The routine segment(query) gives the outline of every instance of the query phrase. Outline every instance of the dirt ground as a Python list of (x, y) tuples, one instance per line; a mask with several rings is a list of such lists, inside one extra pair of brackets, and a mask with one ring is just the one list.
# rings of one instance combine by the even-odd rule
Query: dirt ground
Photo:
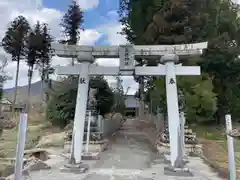
[[(197, 134), (198, 140), (199, 140), (202, 145), (203, 143), (204, 150), (203, 148), (204, 155), (208, 161), (208, 163), (212, 165), (213, 168), (217, 170), (222, 177), (224, 177), (228, 176), (228, 160), (227, 143), (227, 139), (225, 131), (225, 126), (216, 126), (218, 125), (210, 126), (200, 126), (198, 125), (195, 129), (193, 126), (193, 132), (194, 130)], [(240, 178), (240, 141), (238, 140), (234, 140), (234, 145), (236, 166), (238, 177), (239, 180)], [(238, 125), (233, 125), (234, 128)]]
[[(228, 157), (226, 141), (222, 141), (204, 140), (202, 138), (201, 143), (202, 143), (204, 148), (203, 151), (204, 156), (207, 158), (208, 162), (214, 169), (218, 171), (220, 176), (226, 178), (228, 177)], [(235, 152), (235, 154), (236, 158), (235, 158), (237, 173), (237, 178), (240, 180), (240, 165), (239, 154), (236, 149)]]
[[(18, 126), (14, 127), (16, 128), (10, 129), (5, 129), (2, 134), (0, 138), (0, 177), (8, 175), (12, 170), (13, 162), (12, 162), (7, 159), (11, 158), (10, 159), (15, 157), (16, 147), (17, 142)], [(26, 140), (25, 149), (30, 149), (35, 147), (38, 143), (41, 137), (50, 134), (57, 132), (61, 131), (60, 130), (59, 128), (54, 128), (47, 122), (42, 119), (42, 117), (36, 117), (38, 116), (31, 117), (30, 115), (29, 119)]]
[(200, 142), (202, 145), (203, 143), (203, 154), (206, 159), (207, 163), (211, 165), (212, 168), (218, 172), (220, 177), (225, 178), (229, 177), (228, 176), (228, 162), (227, 164), (228, 159), (227, 154), (225, 151), (216, 141), (210, 140), (201, 139)]
[[(219, 173), (219, 176), (223, 178), (228, 178), (228, 156), (227, 151), (226, 136), (222, 133), (222, 129), (220, 126), (217, 131), (210, 128), (203, 128), (205, 129), (205, 133), (201, 127), (200, 132), (197, 132), (198, 136), (197, 135), (199, 143), (203, 145), (203, 155), (206, 159), (206, 163), (210, 165), (213, 169), (214, 170)], [(157, 134), (156, 130), (151, 123), (145, 121), (140, 122), (137, 126), (140, 130), (145, 132), (149, 135), (151, 140), (155, 143), (157, 139)], [(235, 143), (236, 167), (237, 168), (238, 178), (240, 180), (240, 162), (239, 157), (240, 153), (240, 141)]]

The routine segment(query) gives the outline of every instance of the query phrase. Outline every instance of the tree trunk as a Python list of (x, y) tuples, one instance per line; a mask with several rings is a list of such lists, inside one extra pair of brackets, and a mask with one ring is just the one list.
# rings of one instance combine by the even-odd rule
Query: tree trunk
[(14, 97), (12, 105), (12, 118), (14, 115), (16, 102), (18, 89), (18, 83), (19, 73), (20, 59), (20, 55), (17, 60), (17, 68), (16, 75), (15, 84), (15, 88)]
[(48, 86), (47, 87), (45, 91), (45, 96), (46, 94), (45, 100), (47, 104), (49, 100), (49, 93), (50, 85), (49, 72), (47, 71), (46, 81), (48, 81), (44, 84), (47, 85), (44, 87)]
[(1, 100), (0, 105), (0, 119), (2, 116), (2, 103), (3, 93), (3, 89), (4, 81), (2, 76), (1, 75), (0, 82), (0, 102)]
[(44, 98), (44, 89), (45, 85), (44, 87), (45, 72), (44, 63), (42, 63), (42, 67), (41, 72), (42, 70), (41, 77), (41, 100), (43, 103), (45, 99)]
[(43, 77), (41, 77), (41, 101), (44, 102), (45, 101), (44, 96), (44, 88), (45, 90), (44, 86), (45, 88), (44, 83), (45, 83)]
[(3, 82), (4, 84), (3, 79), (1, 75), (0, 84), (0, 92), (1, 90), (0, 94), (1, 92), (0, 101), (1, 99), (0, 108), (0, 138), (2, 136), (4, 123), (3, 121), (4, 119), (2, 117), (2, 103), (3, 89)]
[(31, 89), (31, 83), (33, 71), (33, 67), (29, 67), (29, 71), (28, 86), (28, 94), (27, 92), (28, 100), (26, 110), (28, 114), (30, 111), (30, 103)]
[[(227, 98), (228, 94), (227, 93), (229, 88), (223, 80), (218, 81), (216, 80), (212, 82), (214, 82), (214, 87), (215, 85), (216, 90), (215, 92), (216, 92), (218, 96), (217, 97), (217, 104), (218, 106), (216, 114), (217, 116), (217, 120), (216, 120), (218, 124), (225, 124), (225, 115), (229, 113), (230, 113), (231, 108), (229, 103), (229, 99)], [(218, 87), (217, 89), (216, 87)]]
[(141, 77), (141, 80), (139, 84), (140, 95), (139, 108), (139, 118), (142, 119), (144, 118), (145, 105), (144, 104), (144, 83), (143, 78), (145, 77)]

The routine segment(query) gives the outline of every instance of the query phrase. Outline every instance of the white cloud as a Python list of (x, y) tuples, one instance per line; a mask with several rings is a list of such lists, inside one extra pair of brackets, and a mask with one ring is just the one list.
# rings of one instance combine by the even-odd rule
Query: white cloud
[[(121, 31), (123, 27), (118, 21), (117, 23), (117, 16), (118, 18), (116, 11), (110, 11), (108, 12), (108, 16), (107, 18), (111, 21), (97, 28), (98, 31), (105, 34), (106, 36), (106, 40), (105, 42), (112, 45), (120, 45), (128, 43), (125, 36), (119, 34)], [(128, 94), (135, 94), (138, 88), (138, 84), (135, 82), (133, 77), (128, 77), (124, 76), (123, 78), (122, 76), (123, 82), (123, 86), (125, 91), (125, 93), (129, 86)], [(100, 60), (98, 60), (99, 64), (103, 65), (114, 66), (119, 66), (119, 59), (110, 59), (104, 58)], [(112, 77), (107, 77), (107, 78), (109, 82), (113, 82), (116, 80)]]
[(99, 0), (77, 0), (78, 3), (83, 10), (89, 10), (87, 9), (97, 8), (99, 4)]
[[(79, 44), (84, 45), (93, 45), (101, 36), (102, 35), (95, 30), (91, 30), (91, 29), (89, 30), (84, 30), (86, 31), (82, 32), (81, 37), (82, 37), (79, 43)], [(15, 86), (15, 82), (16, 70), (17, 65), (16, 62), (9, 62), (7, 68), (6, 67), (6, 72), (7, 72), (13, 76), (13, 79), (6, 82), (5, 87), (6, 88), (10, 88)], [(25, 62), (23, 61), (22, 60), (20, 64), (19, 83), (18, 81), (19, 86), (22, 86), (27, 84), (28, 82), (27, 72), (28, 74), (28, 68)], [(60, 58), (55, 56), (55, 57), (52, 58), (52, 64), (53, 66), (62, 65), (66, 65), (71, 61), (70, 59)], [(38, 70), (37, 69), (34, 73), (33, 79), (32, 81), (33, 83), (39, 81), (40, 79)]]
[(121, 33), (123, 27), (119, 21), (119, 17), (117, 12), (116, 10), (112, 10), (108, 12), (105, 18), (105, 23), (97, 28), (99, 32), (103, 32), (107, 37), (106, 39), (106, 43), (108, 43), (112, 45), (115, 45), (124, 44), (128, 43), (125, 36), (120, 34), (120, 31)]
[(94, 29), (87, 29), (83, 31), (81, 31), (81, 34), (79, 44), (82, 45), (94, 45), (94, 44), (102, 35), (101, 33)]
[[(44, 22), (48, 24), (52, 34), (59, 39), (61, 36), (61, 29), (59, 25), (63, 13), (55, 9), (46, 8), (42, 7), (42, 2), (39, 0), (11, 0), (10, 2), (6, 0), (1, 0), (0, 5), (0, 12), (1, 12), (0, 16), (1, 20), (0, 27), (0, 38), (3, 37), (9, 23), (12, 20), (19, 15), (22, 15), (26, 17), (31, 25), (34, 25), (37, 21)], [(100, 33), (93, 29), (87, 29), (81, 33), (81, 38), (79, 44), (92, 45), (101, 37)], [(6, 69), (7, 73), (12, 75), (13, 79), (6, 82), (5, 88), (9, 88), (14, 86), (15, 82), (16, 70), (16, 66), (17, 66), (16, 62), (12, 62), (10, 61)], [(24, 60), (20, 63), (19, 83), (17, 83), (21, 86), (27, 84), (27, 76), (28, 68)], [(64, 63), (65, 65), (69, 60), (54, 57), (51, 64), (56, 65)], [(39, 73), (37, 70), (34, 73), (33, 82), (40, 80)], [(0, 49), (0, 54), (4, 54), (2, 49)]]
[[(42, 7), (42, 0), (11, 0), (10, 2), (6, 0), (0, 0), (0, 16), (1, 20), (0, 27), (0, 38), (2, 38), (6, 30), (8, 23), (16, 17), (16, 16), (21, 15), (25, 16), (27, 18), (31, 25), (35, 24), (37, 20), (44, 22), (48, 24), (52, 35), (58, 39), (63, 38), (59, 25), (63, 13), (55, 9), (46, 8)], [(115, 11), (110, 11), (108, 14), (109, 21), (95, 29), (86, 29), (85, 31), (81, 31), (80, 45), (94, 45), (97, 40), (102, 37), (103, 34), (106, 35), (106, 43), (113, 45), (126, 44), (126, 39), (121, 35), (117, 33), (121, 31), (121, 26), (116, 20), (117, 15)], [(21, 86), (26, 85), (28, 82), (27, 71), (28, 73), (28, 68), (25, 62), (23, 60), (20, 64), (19, 82), (18, 85)], [(16, 62), (10, 62), (6, 69), (7, 72), (13, 76), (13, 79), (6, 82), (5, 88), (9, 88), (14, 87), (15, 82), (16, 68)], [(96, 0), (79, 0), (78, 2), (84, 10), (97, 7), (100, 1)], [(130, 93), (135, 91), (136, 87), (136, 83), (132, 79), (128, 77), (123, 77), (124, 82), (123, 82), (125, 90), (129, 86), (131, 86)], [(96, 60), (102, 65), (112, 66), (116, 66), (120, 63), (118, 59), (105, 59)], [(53, 57), (52, 62), (53, 65), (67, 65), (71, 60), (57, 57)], [(40, 80), (39, 73), (37, 69), (34, 73), (32, 82), (36, 82)], [(106, 77), (110, 82), (114, 81), (114, 77)], [(2, 54), (2, 49), (0, 49), (0, 54)]]
[(118, 17), (118, 12), (116, 10), (112, 10), (107, 13), (107, 18), (114, 21), (118, 20), (119, 16)]
[[(0, 5), (0, 17), (1, 21), (0, 26), (0, 38), (2, 39), (9, 23), (11, 21), (16, 17), (19, 15), (22, 15), (26, 17), (31, 25), (35, 25), (33, 24), (38, 20), (42, 22), (48, 23), (51, 30), (51, 33), (54, 34), (59, 35), (61, 31), (57, 27), (60, 21), (61, 15), (62, 15), (60, 11), (54, 9), (44, 8), (42, 6), (42, 1), (40, 0), (10, 0), (12, 1), (5, 0), (1, 0)], [(6, 69), (7, 73), (12, 75), (13, 76), (13, 80), (7, 82), (5, 85), (6, 88), (13, 87), (15, 83), (16, 66), (16, 62), (12, 62), (10, 61)], [(23, 85), (27, 84), (27, 74), (28, 68), (23, 60), (20, 64), (19, 83), (19, 85)], [(35, 81), (39, 78), (36, 72), (33, 78), (33, 81)], [(4, 54), (2, 50), (0, 50), (0, 54)], [(57, 25), (55, 24), (58, 23)]]
[(101, 26), (97, 28), (98, 31), (102, 33), (106, 34), (107, 37), (105, 42), (110, 44), (113, 45), (117, 45), (126, 44), (127, 42), (126, 38), (124, 38), (126, 37), (120, 34), (121, 30), (123, 27), (120, 23), (116, 22), (112, 22), (114, 23), (108, 23)]

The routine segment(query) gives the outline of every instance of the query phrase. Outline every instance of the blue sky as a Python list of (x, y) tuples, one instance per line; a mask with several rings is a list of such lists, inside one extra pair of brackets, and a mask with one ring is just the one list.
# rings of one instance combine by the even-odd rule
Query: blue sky
[[(117, 12), (119, 4), (119, 0), (76, 0), (84, 12), (84, 18), (85, 20), (83, 26), (85, 30), (81, 32), (79, 44), (82, 45), (113, 45), (126, 44), (127, 42), (125, 37), (119, 34), (122, 28), (118, 16)], [(43, 22), (48, 24), (52, 35), (57, 39), (63, 39), (65, 38), (61, 28), (59, 25), (64, 14), (67, 10), (71, 0), (4, 0), (0, 0), (0, 17), (1, 21), (0, 26), (0, 37), (3, 37), (10, 21), (11, 21), (16, 17), (20, 15), (25, 16), (32, 26), (38, 21)], [(8, 74), (12, 75), (13, 79), (8, 81), (4, 84), (4, 88), (10, 88), (14, 87), (16, 74), (16, 62), (12, 62), (10, 60), (5, 70)], [(24, 60), (20, 62), (20, 68), (18, 84), (20, 86), (25, 86), (28, 82), (28, 68)], [(135, 92), (137, 86), (132, 77), (123, 77), (124, 82), (123, 85), (125, 89), (130, 86), (131, 94)], [(115, 66), (119, 64), (119, 59), (113, 59), (103, 58), (95, 60), (101, 65), (106, 66)], [(61, 65), (67, 65), (70, 61), (67, 59), (63, 59), (55, 56), (52, 60), (52, 66)], [(37, 69), (33, 75), (33, 83), (40, 80), (39, 72)], [(0, 55), (8, 56), (0, 47)], [(108, 78), (109, 83), (114, 83), (114, 77)]]
[[(99, 0), (98, 7), (85, 10), (84, 11), (84, 23), (83, 25), (85, 29), (93, 29), (97, 27), (107, 23), (111, 21), (111, 23), (116, 22), (117, 24), (118, 20), (118, 17), (117, 12), (119, 5), (119, 1), (117, 0)], [(56, 1), (52, 0), (53, 1), (47, 0), (43, 0), (43, 6), (49, 8), (57, 9), (63, 12), (66, 12), (68, 7), (71, 2), (71, 0), (58, 0), (57, 4)], [(106, 37), (103, 33), (103, 37), (102, 37), (97, 41), (96, 42), (97, 45), (101, 45), (108, 44), (110, 43), (106, 43)]]

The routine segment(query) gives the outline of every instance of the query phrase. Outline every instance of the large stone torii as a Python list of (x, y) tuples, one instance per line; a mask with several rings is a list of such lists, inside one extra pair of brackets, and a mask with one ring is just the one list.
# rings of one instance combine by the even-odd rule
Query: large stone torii
[[(134, 75), (143, 76), (166, 76), (166, 82), (167, 109), (168, 117), (168, 123), (170, 139), (170, 159), (172, 167), (177, 167), (179, 163), (179, 160), (182, 160), (182, 147), (180, 139), (180, 125), (178, 101), (176, 79), (176, 75), (180, 76), (191, 75), (200, 75), (200, 66), (182, 66), (178, 61), (193, 56), (198, 56), (202, 54), (202, 50), (207, 48), (208, 42), (203, 42), (201, 43), (178, 45), (153, 45), (149, 46), (139, 45), (141, 46), (133, 45), (107, 46), (86, 46), (68, 45), (53, 43), (52, 46), (57, 56), (67, 58), (76, 58), (80, 64), (76, 64), (73, 66), (60, 66), (56, 68), (56, 73), (59, 75), (79, 75), (79, 80), (76, 105), (76, 108), (74, 120), (72, 154), (76, 164), (81, 163), (83, 143), (84, 124), (86, 113), (87, 99), (89, 83), (89, 76), (99, 75), (112, 76), (119, 76), (117, 75), (128, 76)], [(120, 67), (106, 67), (93, 64), (95, 58), (120, 58)], [(135, 58), (139, 58), (139, 57), (147, 59), (149, 58), (160, 59), (161, 64), (154, 67), (135, 67)]]

